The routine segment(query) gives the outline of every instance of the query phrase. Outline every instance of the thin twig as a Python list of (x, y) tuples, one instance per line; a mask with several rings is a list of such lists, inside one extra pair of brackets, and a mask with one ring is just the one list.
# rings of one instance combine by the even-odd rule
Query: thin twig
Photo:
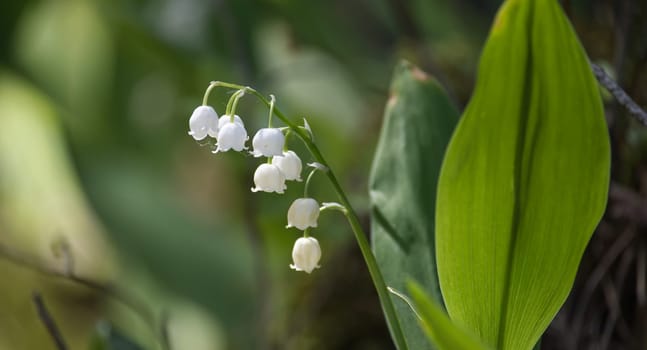
[(42, 323), (45, 327), (52, 338), (58, 350), (67, 350), (67, 346), (61, 333), (53, 318), (46, 307), (40, 293), (34, 291), (32, 298), (36, 308), (38, 316)]
[[(634, 267), (634, 261), (637, 259), (635, 249), (625, 249), (614, 271), (614, 283), (618, 286), (617, 291), (618, 295), (624, 295), (625, 286), (625, 282), (630, 270)], [(628, 323), (622, 311), (618, 316), (618, 320), (616, 328), (618, 336), (627, 343), (630, 343), (632, 338), (632, 332), (629, 328)]]
[(618, 103), (627, 109), (629, 113), (635, 117), (639, 122), (646, 126), (647, 126), (647, 113), (620, 87), (618, 83), (607, 74), (602, 67), (592, 63), (591, 66), (594, 74), (600, 84), (604, 87), (614, 96)]
[(609, 198), (613, 203), (614, 205), (610, 207), (610, 214), (612, 218), (623, 220), (642, 226), (647, 226), (647, 201), (633, 190), (623, 185), (613, 181), (610, 186)]
[(123, 291), (118, 289), (112, 285), (92, 280), (88, 278), (76, 275), (73, 270), (66, 266), (65, 271), (61, 271), (57, 269), (46, 266), (42, 264), (34, 258), (15, 251), (0, 242), (0, 256), (16, 264), (30, 269), (46, 275), (66, 279), (74, 282), (107, 295), (121, 302), (133, 310), (148, 321), (154, 320), (152, 313), (145, 305), (145, 304), (132, 295), (128, 294)]
[(637, 302), (639, 307), (645, 307), (647, 303), (646, 283), (647, 263), (647, 252), (644, 245), (641, 245), (639, 249), (638, 254), (636, 266), (636, 296)]
[[(589, 304), (597, 286), (604, 280), (604, 277), (612, 265), (630, 243), (631, 244), (635, 236), (635, 231), (633, 227), (629, 227), (618, 237), (607, 251), (598, 264), (591, 273), (583, 288), (582, 294), (574, 308), (573, 319), (571, 323), (573, 339), (576, 343), (579, 338), (579, 333), (582, 329), (582, 327)], [(578, 344), (572, 344), (576, 346)]]
[(140, 299), (112, 285), (92, 280), (86, 277), (75, 275), (73, 266), (70, 265), (73, 260), (68, 249), (62, 249), (65, 260), (65, 267), (63, 271), (44, 265), (34, 258), (24, 254), (15, 251), (4, 244), (0, 243), (0, 258), (3, 258), (17, 265), (33, 270), (42, 274), (65, 279), (101, 293), (123, 304), (140, 316), (152, 329), (155, 335), (159, 336), (162, 347), (166, 350), (170, 349), (166, 330), (167, 324), (164, 318), (158, 330), (157, 322), (153, 311)]
[(611, 337), (617, 325), (618, 319), (621, 313), (621, 309), (618, 293), (609, 276), (606, 276), (602, 283), (602, 289), (609, 314), (604, 325), (604, 329), (598, 341), (598, 348), (603, 349), (607, 349), (611, 340)]

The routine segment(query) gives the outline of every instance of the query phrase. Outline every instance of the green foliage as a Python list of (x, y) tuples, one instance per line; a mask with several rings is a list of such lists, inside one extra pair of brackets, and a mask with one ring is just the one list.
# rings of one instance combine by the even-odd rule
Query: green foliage
[(144, 349), (135, 343), (119, 331), (113, 328), (112, 325), (106, 322), (101, 322), (96, 325), (96, 330), (90, 342), (89, 350), (142, 350)]
[[(404, 291), (406, 279), (415, 279), (438, 303), (442, 303), (436, 271), (434, 251), (434, 214), (437, 180), (444, 151), (458, 118), (458, 113), (437, 81), (407, 62), (403, 62), (396, 68), (391, 89), (391, 95), (386, 107), (384, 123), (380, 140), (373, 163), (369, 187), (372, 206), (372, 246), (387, 285)], [(407, 305), (393, 296), (396, 310), (410, 349), (423, 349), (429, 346), (418, 325), (417, 320)]]
[(436, 249), (440, 283), (448, 313), (454, 321), (479, 335), (484, 342), (498, 349), (530, 349), (535, 344), (562, 304), (570, 290), (582, 253), (605, 208), (609, 178), (610, 157), (609, 143), (600, 96), (586, 57), (571, 27), (555, 0), (530, 1), (510, 0), (505, 2), (497, 17), (482, 56), (476, 90), (450, 143), (440, 175), (437, 203)]
[(113, 74), (113, 45), (109, 30), (95, 3), (86, 1), (57, 1), (32, 4), (25, 16), (21, 20), (16, 32), (16, 59), (50, 95), (61, 100), (65, 109), (75, 113), (62, 113), (66, 126), (88, 144), (106, 128), (103, 111), (106, 94), (111, 85)]
[(483, 350), (487, 349), (484, 345), (480, 343), (476, 337), (452, 322), (442, 308), (428, 297), (420, 285), (413, 281), (409, 281), (408, 287), (413, 299), (413, 306), (415, 309), (421, 325), (429, 339), (440, 349), (455, 350)]
[[(69, 240), (73, 250), (83, 248), (89, 254), (79, 256), (76, 262), (79, 266), (75, 266), (77, 272), (94, 274), (99, 278), (109, 276), (113, 268), (103, 261), (107, 255), (105, 242), (101, 236), (103, 232), (94, 217), (83, 194), (73, 169), (70, 165), (61, 128), (57, 120), (57, 111), (50, 99), (24, 80), (0, 68), (0, 200), (3, 204), (0, 219), (3, 229), (13, 233), (3, 233), (2, 240), (6, 242), (13, 238), (13, 245), (28, 247), (39, 246), (48, 247), (58, 239), (64, 237)], [(40, 250), (38, 254), (51, 261), (53, 257), (47, 254), (48, 250)], [(38, 200), (25, 200), (34, 194)]]
[(232, 229), (223, 224), (213, 232), (204, 226), (192, 223), (190, 214), (177, 208), (172, 196), (166, 189), (168, 185), (160, 181), (152, 181), (153, 176), (145, 169), (123, 162), (123, 168), (128, 168), (130, 172), (107, 167), (92, 177), (96, 181), (88, 186), (90, 193), (104, 201), (95, 203), (98, 213), (115, 222), (114, 242), (120, 250), (138, 258), (143, 266), (168, 290), (194, 301), (214, 314), (225, 315), (232, 328), (246, 322), (255, 305), (251, 301), (255, 297), (249, 261), (251, 252), (244, 244), (242, 234), (230, 234)]

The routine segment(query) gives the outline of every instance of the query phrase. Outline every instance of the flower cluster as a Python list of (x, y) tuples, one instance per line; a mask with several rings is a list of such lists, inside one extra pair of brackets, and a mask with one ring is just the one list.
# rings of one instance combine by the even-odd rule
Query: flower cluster
[[(287, 147), (287, 138), (291, 131), (289, 127), (279, 128), (272, 127), (272, 118), (275, 99), (271, 97), (268, 127), (257, 131), (252, 140), (252, 149), (249, 153), (254, 157), (267, 157), (267, 162), (260, 164), (254, 174), (252, 192), (272, 192), (282, 194), (287, 188), (286, 181), (301, 181), (302, 162), (298, 155)], [(249, 88), (242, 88), (233, 94), (228, 104), (226, 113), (220, 117), (212, 107), (206, 104), (209, 93), (215, 85), (211, 84), (206, 93), (203, 105), (196, 108), (189, 119), (189, 133), (197, 142), (209, 137), (216, 139), (216, 147), (213, 153), (224, 152), (231, 150), (239, 152), (248, 149), (245, 144), (249, 138), (242, 119), (235, 112), (238, 101)], [(304, 197), (296, 199), (291, 205), (287, 214), (287, 228), (296, 228), (303, 231), (303, 236), (296, 240), (292, 253), (293, 262), (290, 266), (293, 270), (309, 273), (320, 266), (318, 264), (321, 257), (321, 251), (318, 241), (313, 237), (309, 236), (309, 229), (317, 227), (317, 221), (321, 210), (326, 209), (325, 205), (321, 208), (316, 200), (307, 196), (307, 191), (311, 177), (317, 171), (327, 171), (326, 167), (318, 163), (310, 163), (313, 168), (304, 185)], [(308, 125), (304, 119), (304, 129), (312, 135)]]

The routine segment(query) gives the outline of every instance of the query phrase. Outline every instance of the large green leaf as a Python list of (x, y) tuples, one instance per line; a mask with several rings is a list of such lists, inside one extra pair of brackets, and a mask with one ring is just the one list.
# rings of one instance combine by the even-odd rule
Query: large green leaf
[(609, 143), (600, 95), (586, 57), (570, 25), (555, 0), (510, 0), (505, 2), (496, 19), (482, 56), (476, 90), (450, 143), (439, 180), (436, 234), (438, 272), (446, 307), (452, 319), (478, 334), (489, 345), (501, 349), (531, 349), (562, 304), (570, 290), (582, 254), (605, 208), (609, 178), (610, 158)]
[[(458, 118), (458, 113), (437, 81), (410, 64), (403, 62), (396, 69), (391, 89), (391, 95), (385, 111), (385, 119), (370, 178), (370, 196), (372, 203), (372, 246), (387, 285), (402, 290), (406, 288), (405, 280), (414, 278), (438, 303), (442, 303), (438, 283), (434, 251), (434, 213), (437, 181), (443, 154)], [(410, 349), (423, 349), (430, 347), (409, 307), (396, 297), (393, 302)]]
[(411, 281), (408, 285), (413, 299), (413, 306), (416, 310), (419, 321), (430, 341), (434, 343), (439, 349), (446, 350), (483, 350), (487, 349), (474, 335), (463, 329), (452, 322), (442, 308), (428, 297), (422, 289), (420, 285)]

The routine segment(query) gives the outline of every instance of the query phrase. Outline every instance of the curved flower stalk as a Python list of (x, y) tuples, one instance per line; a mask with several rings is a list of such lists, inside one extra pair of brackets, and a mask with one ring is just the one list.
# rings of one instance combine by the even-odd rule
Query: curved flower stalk
[[(286, 117), (275, 105), (275, 99), (272, 94), (269, 99), (251, 87), (216, 81), (212, 81), (206, 91), (202, 105), (206, 105), (210, 93), (216, 86), (237, 90), (229, 100), (225, 116), (229, 116), (229, 123), (223, 122), (223, 117), (219, 119), (218, 145), (216, 152), (231, 149), (241, 151), (244, 147), (240, 142), (242, 133), (237, 130), (234, 137), (238, 142), (235, 148), (222, 131), (229, 125), (237, 124), (238, 118), (235, 114), (237, 104), (241, 97), (247, 94), (253, 95), (269, 108), (268, 127), (262, 130), (273, 130), (256, 133), (253, 142), (253, 155), (259, 157), (263, 156), (268, 157), (268, 163), (259, 165), (254, 176), (255, 187), (252, 191), (258, 191), (282, 193), (285, 188), (285, 180), (293, 180), (300, 181), (301, 159), (292, 151), (285, 148), (285, 136), (282, 131), (293, 134), (302, 140), (315, 162), (307, 165), (313, 167), (304, 186), (304, 196), (293, 203), (288, 212), (288, 226), (303, 230), (303, 236), (297, 239), (292, 253), (293, 263), (289, 266), (295, 270), (310, 273), (319, 266), (321, 251), (318, 241), (309, 235), (309, 230), (316, 227), (319, 212), (334, 209), (342, 212), (346, 217), (353, 232), (377, 292), (394, 339), (397, 349), (404, 350), (408, 348), (400, 326), (386, 285), (370, 247), (367, 237), (360, 224), (359, 220), (339, 182), (315, 143), (312, 131), (305, 118), (303, 126), (299, 126)], [(319, 209), (315, 199), (311, 198), (307, 194), (310, 181), (316, 171), (325, 173), (341, 203), (325, 203)], [(276, 129), (272, 127), (272, 116), (276, 117), (288, 127)], [(241, 119), (239, 127), (244, 131)], [(233, 126), (229, 126), (233, 135)], [(245, 141), (247, 136), (245, 131)], [(277, 130), (281, 133), (280, 137)]]

